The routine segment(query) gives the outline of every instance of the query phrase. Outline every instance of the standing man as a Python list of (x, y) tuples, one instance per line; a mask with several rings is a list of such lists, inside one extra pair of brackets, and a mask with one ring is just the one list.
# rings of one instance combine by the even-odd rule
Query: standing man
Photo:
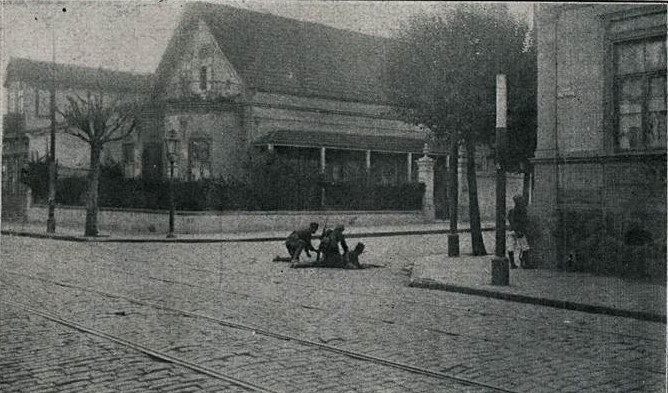
[(526, 236), (528, 228), (528, 217), (526, 204), (522, 196), (516, 194), (513, 198), (515, 205), (508, 213), (508, 220), (510, 225), (508, 235), (508, 254), (511, 268), (517, 268), (514, 258), (516, 252), (518, 255), (520, 267), (524, 268), (528, 266), (528, 254), (530, 247)]
[(310, 251), (316, 251), (311, 242), (312, 235), (316, 233), (319, 225), (315, 222), (311, 222), (308, 228), (303, 228), (292, 232), (288, 237), (285, 242), (286, 247), (290, 255), (291, 261), (293, 263), (298, 263), (302, 251), (305, 251), (306, 255), (310, 258)]

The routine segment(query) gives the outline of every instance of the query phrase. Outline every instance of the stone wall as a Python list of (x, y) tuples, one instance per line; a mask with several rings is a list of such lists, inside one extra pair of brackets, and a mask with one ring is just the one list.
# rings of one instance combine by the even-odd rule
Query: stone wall
[[(312, 220), (323, 224), (326, 220), (330, 225), (341, 223), (350, 226), (362, 227), (411, 224), (424, 222), (422, 211), (399, 212), (373, 211), (318, 211), (316, 212), (177, 212), (175, 216), (175, 232), (185, 234), (225, 233), (267, 231), (288, 231), (300, 226), (308, 225)], [(99, 225), (101, 232), (109, 231), (113, 232), (137, 234), (168, 233), (168, 211), (113, 209), (104, 209), (99, 212)], [(56, 211), (56, 221), (59, 226), (83, 228), (85, 221), (85, 208), (57, 206)], [(27, 222), (43, 222), (47, 214), (47, 207), (35, 205), (27, 210)]]

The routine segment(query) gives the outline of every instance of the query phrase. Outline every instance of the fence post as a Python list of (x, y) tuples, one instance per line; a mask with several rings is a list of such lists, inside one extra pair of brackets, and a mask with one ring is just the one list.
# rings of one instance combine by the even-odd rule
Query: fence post
[(431, 158), (427, 155), (426, 145), (423, 157), (417, 160), (418, 166), (418, 180), (425, 185), (425, 190), (422, 201), (422, 208), (423, 216), (426, 222), (433, 222), (435, 219), (434, 194), (434, 166), (435, 160)]

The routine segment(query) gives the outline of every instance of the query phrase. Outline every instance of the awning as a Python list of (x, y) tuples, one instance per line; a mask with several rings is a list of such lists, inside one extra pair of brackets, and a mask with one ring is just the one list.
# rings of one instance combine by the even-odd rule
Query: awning
[[(393, 136), (348, 134), (325, 132), (317, 132), (293, 130), (277, 130), (261, 136), (252, 143), (257, 146), (271, 144), (277, 146), (305, 147), (318, 148), (324, 147), (345, 150), (368, 150), (380, 152), (407, 153), (414, 153), (423, 154), (425, 139)], [(443, 155), (447, 154), (444, 149), (436, 148), (430, 146), (430, 154), (439, 155)]]

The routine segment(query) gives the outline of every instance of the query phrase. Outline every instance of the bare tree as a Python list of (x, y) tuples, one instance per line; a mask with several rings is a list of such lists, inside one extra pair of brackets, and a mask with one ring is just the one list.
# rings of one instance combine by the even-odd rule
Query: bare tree
[(109, 143), (122, 140), (131, 134), (137, 128), (139, 104), (135, 101), (100, 95), (92, 95), (86, 99), (79, 96), (67, 96), (68, 104), (65, 110), (58, 111), (63, 117), (67, 127), (66, 132), (86, 142), (90, 147), (90, 158), (89, 171), (87, 179), (87, 190), (85, 236), (98, 236), (98, 214), (99, 210), (98, 197), (101, 157), (104, 146)]

